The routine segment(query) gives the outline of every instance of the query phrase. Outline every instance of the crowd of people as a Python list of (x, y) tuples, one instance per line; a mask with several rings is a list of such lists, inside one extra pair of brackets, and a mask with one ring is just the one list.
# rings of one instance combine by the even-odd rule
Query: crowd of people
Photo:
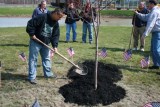
[[(40, 53), (42, 60), (43, 69), (44, 75), (47, 78), (57, 78), (56, 74), (51, 71), (51, 67), (50, 54), (49, 49), (44, 46), (36, 40), (36, 38), (40, 39), (43, 42), (48, 45), (51, 43), (53, 48), (54, 52), (57, 52), (58, 43), (60, 34), (60, 29), (58, 21), (59, 20), (64, 16), (66, 15), (66, 21), (65, 19), (66, 27), (66, 38), (65, 42), (67, 43), (70, 42), (70, 32), (72, 29), (72, 40), (73, 42), (77, 42), (77, 34), (76, 30), (77, 26), (76, 22), (80, 20), (83, 22), (82, 29), (82, 43), (87, 43), (87, 28), (88, 30), (89, 39), (88, 41), (91, 45), (93, 41), (93, 24), (96, 17), (96, 8), (92, 8), (90, 2), (86, 2), (86, 4), (80, 13), (77, 10), (74, 4), (74, 1), (70, 1), (65, 9), (56, 8), (54, 11), (49, 11), (46, 7), (46, 2), (47, 1), (43, 0), (39, 6), (34, 10), (32, 15), (32, 19), (28, 21), (27, 27), (26, 30), (30, 37), (29, 50), (29, 64), (28, 62), (29, 70), (28, 79), (31, 84), (36, 84), (36, 71), (37, 65), (38, 53)], [(154, 0), (149, 0), (148, 6), (148, 10), (145, 6), (144, 2), (139, 2), (139, 7), (135, 12), (132, 23), (134, 27), (133, 36), (134, 39), (133, 50), (138, 50), (138, 45), (139, 35), (140, 37), (140, 51), (144, 51), (145, 42), (144, 39), (150, 32), (152, 33), (151, 50), (153, 61), (154, 66), (148, 67), (151, 69), (159, 69), (160, 65), (160, 8), (156, 6), (158, 1)]]
[(149, 35), (150, 32), (152, 34), (151, 43), (151, 54), (153, 62), (153, 66), (149, 67), (149, 69), (159, 69), (160, 67), (160, 8), (156, 5), (158, 4), (157, 0), (149, 0), (147, 7), (149, 11), (149, 13), (148, 14), (144, 14), (140, 13), (137, 11), (135, 11), (135, 15), (141, 20), (146, 22), (146, 26), (144, 31), (142, 35), (141, 36), (141, 41), (145, 42), (144, 41), (144, 38)]

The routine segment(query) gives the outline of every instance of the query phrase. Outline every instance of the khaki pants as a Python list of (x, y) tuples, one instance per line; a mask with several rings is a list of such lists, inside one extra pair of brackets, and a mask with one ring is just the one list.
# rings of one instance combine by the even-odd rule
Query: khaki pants
[(145, 30), (145, 26), (141, 27), (136, 27), (135, 25), (133, 34), (134, 42), (133, 47), (136, 48), (138, 47), (138, 43), (140, 38), (140, 48), (144, 48), (145, 42), (146, 41), (142, 41), (141, 38)]

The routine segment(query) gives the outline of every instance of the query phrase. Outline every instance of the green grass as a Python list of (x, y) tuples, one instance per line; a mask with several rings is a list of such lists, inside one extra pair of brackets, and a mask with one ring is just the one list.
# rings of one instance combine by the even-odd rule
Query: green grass
[[(2, 17), (7, 16), (11, 17), (16, 16), (14, 17), (21, 16), (32, 16), (30, 15), (34, 12), (32, 11), (37, 7), (30, 6), (28, 7), (0, 7), (0, 11), (1, 9), (0, 13), (0, 17), (4, 16)], [(49, 10), (52, 10), (54, 8), (48, 7)]]
[[(66, 80), (60, 80), (63, 81), (58, 83), (54, 80), (47, 80), (43, 78), (43, 75), (40, 56), (38, 62), (38, 70), (37, 79), (39, 84), (35, 87), (26, 82), (27, 74), (27, 66), (26, 62), (22, 62), (18, 57), (19, 52), (24, 52), (28, 58), (28, 45), (29, 37), (25, 31), (25, 28), (0, 28), (0, 41), (1, 39), (0, 48), (0, 60), (2, 63), (1, 73), (2, 79), (2, 86), (0, 90), (1, 91), (0, 98), (2, 98), (1, 102), (2, 106), (7, 107), (20, 107), (23, 103), (31, 104), (36, 96), (41, 100), (42, 105), (46, 103), (51, 102), (55, 100), (58, 101), (56, 96), (60, 97), (56, 90), (59, 89), (54, 87), (59, 87), (66, 83)], [(133, 52), (133, 57), (129, 62), (124, 62), (122, 55), (125, 49), (127, 49), (130, 36), (131, 28), (129, 27), (100, 27), (99, 40), (99, 51), (102, 47), (106, 47), (108, 54), (107, 58), (99, 58), (99, 62), (110, 63), (117, 65), (121, 70), (123, 74), (123, 78), (122, 80), (124, 84), (129, 85), (138, 85), (151, 86), (155, 86), (156, 89), (160, 91), (160, 79), (158, 74), (159, 70), (140, 69), (139, 62), (142, 57), (149, 54), (150, 42), (150, 37), (146, 37), (146, 46), (145, 48), (146, 52)], [(95, 52), (95, 44), (88, 44), (90, 43), (82, 44), (81, 41), (82, 34), (81, 31), (81, 27), (78, 26), (77, 35), (79, 43), (64, 43), (65, 37), (65, 27), (61, 27), (61, 35), (58, 49), (60, 53), (69, 58), (69, 57), (66, 51), (68, 47), (73, 47), (75, 54), (73, 60), (75, 63), (80, 61), (81, 62), (87, 60), (94, 60)], [(57, 55), (56, 54), (53, 59), (52, 70), (61, 76), (66, 75), (68, 70), (72, 66)], [(46, 102), (46, 98), (48, 101)], [(9, 103), (8, 101), (9, 98)]]
[[(99, 60), (105, 63), (111, 63), (116, 64), (122, 67), (122, 69), (132, 73), (130, 74), (137, 73), (138, 73), (142, 71), (146, 71), (148, 70), (142, 69), (140, 68), (139, 63), (140, 59), (144, 56), (149, 54), (150, 41), (150, 37), (146, 38), (146, 46), (145, 48), (146, 52), (133, 52), (133, 58), (128, 62), (123, 62), (123, 58), (122, 56), (124, 49), (128, 49), (128, 43), (130, 35), (131, 28), (127, 27), (102, 27), (100, 28), (99, 41), (99, 48), (106, 47), (108, 52), (108, 57), (105, 59), (99, 58)], [(16, 71), (20, 66), (21, 65), (25, 65), (25, 63), (18, 59), (18, 53), (23, 51), (24, 52), (28, 55), (28, 44), (29, 38), (26, 32), (25, 33), (25, 28), (0, 28), (0, 36), (1, 40), (0, 49), (1, 53), (0, 54), (0, 58), (3, 64), (3, 67), (5, 71), (18, 72)], [(81, 28), (78, 28), (78, 39), (79, 43), (69, 43), (67, 44), (63, 42), (65, 39), (65, 29), (63, 26), (61, 29), (61, 34), (59, 46), (59, 52), (65, 55), (66, 56), (68, 56), (66, 50), (69, 47), (73, 47), (76, 53), (74, 59), (75, 62), (81, 61), (85, 60), (90, 59), (94, 60), (95, 46), (94, 44), (90, 45), (91, 44), (85, 44), (80, 43), (81, 41)], [(149, 72), (147, 73), (139, 73), (142, 74), (138, 76), (151, 75), (155, 75), (156, 77), (156, 74), (152, 72), (151, 74)], [(60, 59), (57, 55), (53, 61), (57, 62), (62, 61), (63, 63), (63, 59), (58, 60)], [(142, 82), (138, 80), (137, 80), (131, 79), (132, 80)], [(63, 67), (61, 71), (64, 71)]]
[[(0, 14), (1, 17), (4, 16), (2, 17), (7, 16), (13, 16), (11, 17), (16, 16), (31, 16), (32, 13), (35, 8), (36, 7), (30, 6), (28, 7), (13, 7), (15, 8), (11, 7), (0, 7), (0, 11), (1, 9)], [(109, 16), (116, 16), (125, 17), (123, 16), (128, 17), (132, 17), (133, 13), (133, 11), (129, 10), (102, 10), (101, 13), (102, 15)], [(49, 7), (48, 8), (49, 10), (53, 10), (53, 8)]]
[(131, 10), (102, 10), (101, 13), (102, 15), (111, 16), (115, 16), (128, 17), (132, 17), (133, 15), (133, 11)]

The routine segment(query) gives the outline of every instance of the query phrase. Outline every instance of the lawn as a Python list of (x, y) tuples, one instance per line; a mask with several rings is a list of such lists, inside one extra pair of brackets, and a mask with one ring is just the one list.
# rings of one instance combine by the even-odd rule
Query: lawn
[[(6, 16), (10, 17), (14, 17), (12, 16), (17, 17), (26, 17), (24, 16), (30, 17), (30, 16), (35, 8), (34, 6), (31, 6), (27, 7), (13, 7), (15, 8), (9, 7), (0, 7), (1, 11), (0, 12), (0, 17), (8, 17)], [(107, 16), (114, 16), (118, 17), (116, 16), (123, 17), (132, 17), (133, 13), (133, 11), (131, 10), (102, 10), (101, 13), (102, 15)], [(53, 8), (49, 6), (48, 7), (49, 10), (53, 10)]]
[[(29, 6), (27, 7), (13, 7), (15, 8), (11, 7), (0, 7), (1, 11), (0, 13), (0, 17), (27, 17), (25, 16), (30, 17), (33, 11), (36, 7), (34, 6)], [(53, 8), (49, 7), (48, 8), (49, 10), (53, 10)]]
[(133, 15), (133, 10), (102, 10), (101, 13), (101, 15), (109, 16), (113, 16), (126, 17), (132, 17)]
[[(72, 80), (68, 79), (60, 79), (56, 80), (52, 79), (47, 79), (43, 78), (43, 75), (40, 56), (38, 62), (38, 68), (37, 77), (38, 85), (34, 86), (30, 84), (26, 81), (27, 75), (27, 63), (22, 61), (18, 56), (20, 52), (24, 52), (28, 59), (28, 45), (29, 37), (25, 31), (25, 28), (0, 28), (0, 41), (1, 39), (0, 48), (0, 60), (2, 64), (1, 71), (1, 88), (0, 99), (1, 107), (21, 107), (24, 105), (31, 105), (37, 97), (42, 107), (59, 107), (61, 106), (66, 107), (78, 106), (77, 104), (65, 103), (62, 95), (58, 91), (61, 86), (67, 84)], [(108, 107), (135, 107), (142, 106), (146, 103), (152, 101), (158, 101), (160, 98), (160, 71), (156, 70), (140, 69), (140, 61), (144, 56), (149, 55), (150, 41), (150, 36), (146, 38), (146, 43), (145, 52), (133, 52), (132, 59), (126, 62), (124, 61), (122, 56), (124, 49), (128, 49), (128, 44), (131, 32), (131, 27), (100, 27), (99, 38), (99, 50), (104, 47), (107, 49), (108, 57), (104, 58), (99, 57), (99, 62), (102, 62), (106, 64), (113, 64), (117, 66), (122, 72), (123, 77), (122, 80), (114, 84), (117, 84), (125, 89), (127, 94), (126, 97), (118, 102), (112, 104)], [(74, 43), (70, 42), (71, 43), (65, 43), (65, 27), (61, 27), (61, 33), (59, 45), (58, 49), (60, 53), (76, 63), (79, 62), (83, 62), (87, 60), (95, 60), (95, 44), (88, 44), (90, 43), (82, 44), (81, 41), (81, 35), (82, 35), (80, 26), (78, 26), (77, 34), (77, 38), (78, 42)], [(53, 59), (52, 67), (53, 71), (57, 73), (61, 77), (66, 77), (66, 75), (71, 66), (70, 64), (65, 61), (56, 54)], [(73, 47), (75, 54), (72, 60), (67, 53), (67, 48)], [(96, 106), (102, 106), (101, 105)]]

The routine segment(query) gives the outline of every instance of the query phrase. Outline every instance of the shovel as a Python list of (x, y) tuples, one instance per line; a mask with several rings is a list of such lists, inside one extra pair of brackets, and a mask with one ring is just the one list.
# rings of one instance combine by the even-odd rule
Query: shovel
[(136, 21), (135, 17), (136, 17), (134, 14), (133, 19), (133, 24), (131, 34), (129, 42), (128, 50), (125, 49), (125, 52), (132, 49), (131, 48), (131, 47), (133, 35), (135, 28), (135, 19)]
[[(64, 56), (58, 52), (55, 52), (55, 53), (67, 61), (75, 67), (76, 69), (73, 70), (80, 75), (85, 75), (89, 72), (88, 71), (84, 71), (83, 67), (79, 67), (79, 66), (72, 62)], [(48, 48), (52, 51), (55, 51), (53, 49), (43, 42), (37, 38), (34, 39), (39, 42)]]

